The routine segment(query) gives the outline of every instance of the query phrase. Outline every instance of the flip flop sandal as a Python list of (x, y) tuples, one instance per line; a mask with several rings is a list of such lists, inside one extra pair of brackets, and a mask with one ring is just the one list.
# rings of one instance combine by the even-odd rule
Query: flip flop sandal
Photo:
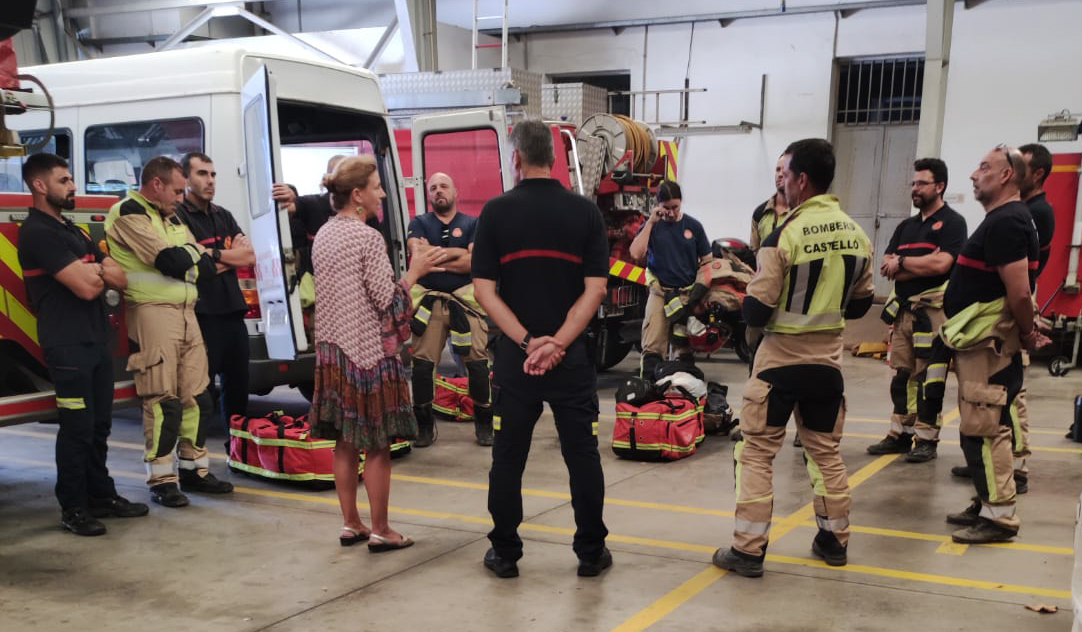
[[(359, 542), (369, 540), (370, 534), (348, 526), (342, 526), (339, 541), (340, 541), (340, 545), (344, 547), (351, 546)], [(349, 533), (350, 535), (345, 535), (345, 533)]]
[(404, 535), (400, 542), (392, 542), (386, 538), (377, 534), (372, 533), (369, 540), (368, 547), (370, 553), (377, 553), (391, 551), (411, 547), (415, 542)]

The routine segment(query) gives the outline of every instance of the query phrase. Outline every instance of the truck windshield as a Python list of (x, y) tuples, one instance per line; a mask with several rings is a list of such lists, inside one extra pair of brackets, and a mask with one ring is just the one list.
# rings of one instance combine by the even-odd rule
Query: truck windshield
[(179, 161), (187, 152), (204, 152), (204, 124), (200, 118), (188, 118), (117, 123), (87, 126), (84, 138), (86, 171), (85, 178), (85, 192), (91, 194), (112, 194), (123, 197), (129, 189), (137, 189), (142, 166), (153, 157), (165, 155)]

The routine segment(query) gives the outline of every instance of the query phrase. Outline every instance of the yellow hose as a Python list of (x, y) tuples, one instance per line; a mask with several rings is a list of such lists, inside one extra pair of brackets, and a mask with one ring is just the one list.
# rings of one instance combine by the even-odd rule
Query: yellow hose
[(637, 173), (645, 173), (652, 165), (647, 164), (651, 150), (651, 140), (648, 130), (640, 123), (617, 113), (614, 117), (622, 124), (628, 143), (628, 148), (633, 154), (632, 170)]

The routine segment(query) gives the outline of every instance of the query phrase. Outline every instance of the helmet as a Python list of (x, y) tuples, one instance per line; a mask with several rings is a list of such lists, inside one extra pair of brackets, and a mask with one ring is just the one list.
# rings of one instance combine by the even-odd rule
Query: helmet
[(640, 406), (649, 402), (661, 399), (662, 395), (658, 391), (653, 384), (639, 377), (629, 377), (616, 390), (615, 398), (617, 403), (625, 403), (635, 406)]
[(712, 253), (715, 258), (725, 257), (726, 253), (730, 253), (754, 270), (756, 267), (755, 256), (748, 244), (740, 239), (727, 237), (717, 239), (712, 242)]

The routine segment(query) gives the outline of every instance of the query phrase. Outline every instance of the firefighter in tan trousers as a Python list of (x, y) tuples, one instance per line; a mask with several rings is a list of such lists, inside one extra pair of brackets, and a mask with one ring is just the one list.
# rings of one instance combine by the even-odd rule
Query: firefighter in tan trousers
[(789, 416), (794, 414), (814, 492), (814, 507), (818, 529), (811, 551), (832, 566), (846, 565), (851, 500), (845, 465), (838, 450), (845, 418), (844, 386), (841, 365), (845, 319), (863, 317), (873, 302), (871, 246), (865, 234), (840, 207), (836, 197), (825, 194), (834, 177), (835, 161), (832, 145), (823, 139), (806, 139), (792, 143), (784, 153), (783, 187), (792, 213), (785, 223), (765, 240), (758, 254), (758, 271), (748, 287), (742, 310), (749, 329), (749, 342), (759, 328), (766, 330), (753, 361), (752, 374), (744, 390), (740, 427), (743, 437), (734, 450), (737, 491), (733, 545), (728, 549), (718, 548), (713, 557), (714, 565), (750, 578), (762, 576), (773, 507), (772, 462), (783, 443)]
[(477, 219), (457, 211), (457, 191), (451, 178), (443, 173), (434, 173), (425, 185), (432, 212), (420, 214), (409, 223), (407, 234), (407, 245), (411, 253), (434, 247), (443, 248), (446, 254), (437, 264), (438, 269), (420, 278), (411, 291), (414, 306), (412, 352), (412, 386), (415, 416), (418, 423), (418, 436), (413, 445), (420, 448), (430, 446), (437, 438), (433, 409), (435, 372), (449, 333), (453, 352), (463, 360), (468, 378), (468, 392), (474, 403), (475, 438), (480, 446), (492, 446), (494, 437), (488, 355), (488, 327), (484, 310), (475, 299), (471, 277), (472, 253)]
[[(204, 446), (206, 426), (212, 410), (206, 353), (194, 309), (198, 294), (195, 282), (199, 275), (216, 274), (216, 263), (234, 256), (227, 251), (205, 251), (175, 214), (176, 207), (184, 198), (185, 181), (180, 165), (166, 156), (152, 158), (142, 169), (140, 189), (114, 205), (106, 218), (106, 232), (110, 254), (126, 272), (129, 282), (125, 292), (128, 334), (138, 343), (138, 350), (129, 357), (127, 368), (133, 372), (137, 394), (142, 398), (146, 464), (152, 500), (166, 507), (183, 507), (189, 502), (177, 483), (187, 492), (231, 493), (233, 485), (210, 474), (208, 452)], [(174, 470), (174, 451), (178, 456), (179, 477)]]

